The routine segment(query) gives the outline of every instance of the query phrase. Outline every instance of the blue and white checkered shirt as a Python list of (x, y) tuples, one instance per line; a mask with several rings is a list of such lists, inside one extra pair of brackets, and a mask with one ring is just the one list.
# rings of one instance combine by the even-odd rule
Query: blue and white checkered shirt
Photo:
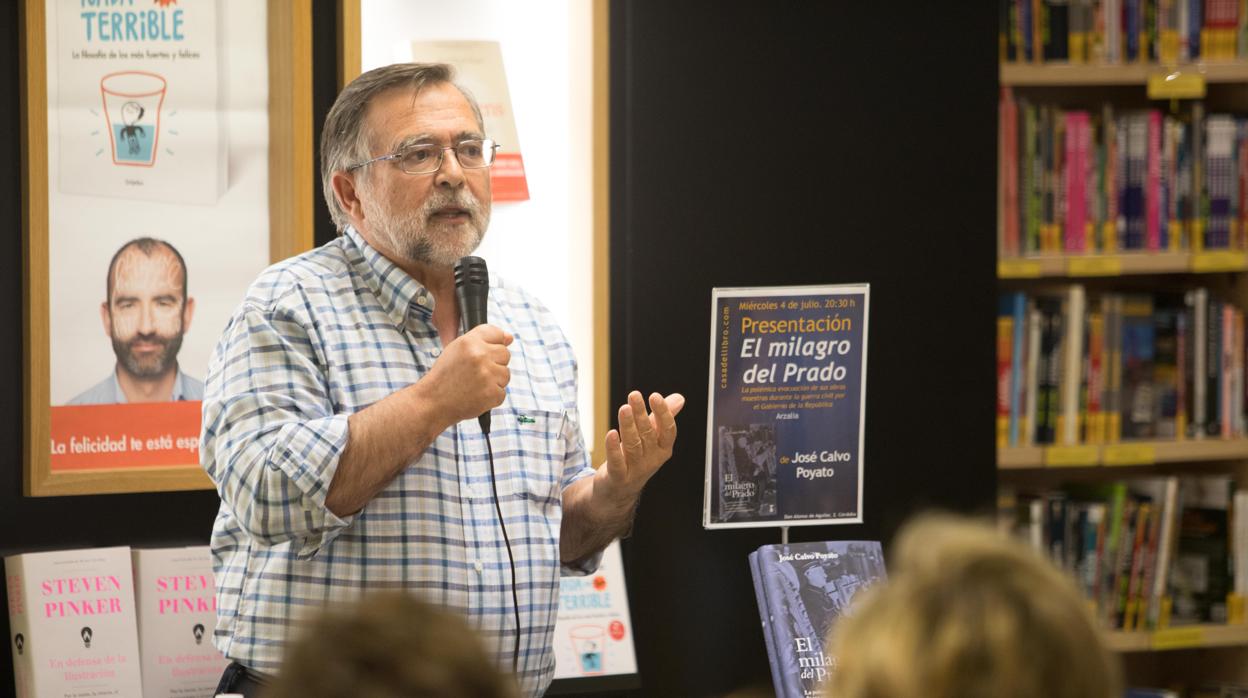
[[(369, 590), (402, 588), (466, 615), (504, 669), (510, 670), (515, 632), (509, 561), (492, 499), (486, 441), (474, 419), (442, 432), (429, 448), (358, 513), (341, 519), (325, 508), (325, 497), (348, 438), (348, 416), (421, 379), (443, 349), (432, 320), (433, 296), (350, 229), (330, 244), (270, 267), (257, 279), (225, 329), (211, 359), (203, 403), (202, 460), (222, 499), (211, 541), (217, 585), (218, 621), (213, 642), (228, 657), (261, 672), (276, 672), (292, 624), (322, 606), (350, 600)], [(506, 401), (493, 411), (492, 438), (501, 507), (515, 558), (521, 627), (519, 678), (525, 692), (538, 696), (549, 684), (555, 667), (552, 647), (560, 572), (559, 545), (563, 488), (592, 472), (581, 437), (576, 402), (576, 365), (571, 348), (549, 312), (525, 292), (491, 278), (488, 320), (513, 334)], [(596, 557), (570, 573), (585, 573), (597, 566)]]

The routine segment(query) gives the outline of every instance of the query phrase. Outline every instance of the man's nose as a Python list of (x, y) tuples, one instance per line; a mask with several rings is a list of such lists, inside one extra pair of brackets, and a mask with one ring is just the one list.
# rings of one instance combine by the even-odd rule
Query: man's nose
[(144, 305), (138, 315), (138, 322), (137, 331), (141, 334), (147, 335), (153, 333), (156, 325), (155, 314), (155, 307), (152, 305)]
[(463, 185), (465, 179), (463, 170), (460, 164), (456, 152), (453, 148), (449, 148), (444, 151), (442, 162), (439, 168), (435, 173), (435, 185), (453, 188), (457, 188)]

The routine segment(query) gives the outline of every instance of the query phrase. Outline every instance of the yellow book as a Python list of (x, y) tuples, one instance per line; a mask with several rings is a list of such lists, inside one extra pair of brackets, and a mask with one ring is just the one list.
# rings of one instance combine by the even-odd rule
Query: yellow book
[(1087, 62), (1087, 35), (1081, 32), (1070, 32), (1068, 40), (1069, 61), (1073, 64), (1079, 64)]
[(1179, 46), (1179, 36), (1177, 30), (1171, 29), (1161, 31), (1158, 54), (1160, 59), (1163, 63), (1173, 64), (1178, 62)]
[(1116, 223), (1107, 221), (1102, 224), (1103, 228), (1102, 235), (1104, 242), (1104, 253), (1112, 253), (1116, 252), (1118, 248), (1116, 230)]

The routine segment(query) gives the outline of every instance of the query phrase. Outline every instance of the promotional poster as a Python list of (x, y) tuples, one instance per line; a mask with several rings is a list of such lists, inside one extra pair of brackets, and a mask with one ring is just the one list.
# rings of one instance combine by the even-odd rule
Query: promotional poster
[(637, 669), (625, 581), (619, 542), (615, 541), (605, 549), (600, 567), (594, 575), (560, 577), (560, 604), (556, 621), (554, 645), (556, 661), (555, 679), (569, 679), (636, 674)]
[(200, 402), (210, 351), (252, 279), (269, 263), (269, 216), (267, 40), (265, 4), (233, 0), (181, 0), (175, 3), (84, 3), (77, 0), (47, 0), (48, 190), (48, 263), (51, 468), (52, 473), (125, 470), (173, 466), (199, 469)]
[(862, 523), (863, 415), (865, 404), (869, 288), (868, 284), (794, 287), (713, 289), (703, 525), (708, 528)]
[(500, 146), (490, 173), (492, 189), (492, 198), (495, 203), (504, 202), (527, 201), (529, 197), (528, 185), (504, 67), (501, 47), (498, 41), (415, 41), (411, 43), (411, 60), (417, 62), (434, 62), (449, 63), (455, 67), (455, 81), (471, 93), (480, 108), (486, 136), (498, 142)]

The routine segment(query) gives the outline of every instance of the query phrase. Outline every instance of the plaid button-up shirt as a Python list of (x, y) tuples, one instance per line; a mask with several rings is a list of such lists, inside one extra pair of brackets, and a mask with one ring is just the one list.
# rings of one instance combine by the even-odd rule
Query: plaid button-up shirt
[[(421, 379), (439, 356), (443, 345), (432, 322), (433, 296), (349, 229), (334, 242), (270, 268), (258, 278), (225, 329), (211, 359), (203, 403), (202, 460), (222, 499), (211, 540), (217, 584), (218, 623), (213, 641), (226, 656), (261, 672), (276, 672), (292, 625), (307, 613), (375, 589), (403, 588), (465, 615), (506, 670), (511, 668), (515, 627), (508, 558), (493, 503), (486, 441), (474, 419), (449, 428), (361, 511), (342, 519), (325, 508), (325, 497), (348, 439), (348, 416)], [(562, 489), (592, 472), (580, 433), (576, 399), (576, 365), (571, 348), (549, 312), (525, 292), (491, 278), (488, 321), (514, 334), (506, 401), (493, 411), (491, 434), (501, 506), (515, 558), (520, 615), (519, 679), (525, 691), (537, 696), (548, 686), (554, 669), (552, 639), (557, 607)], [(596, 558), (572, 573), (584, 573), (597, 566)]]

